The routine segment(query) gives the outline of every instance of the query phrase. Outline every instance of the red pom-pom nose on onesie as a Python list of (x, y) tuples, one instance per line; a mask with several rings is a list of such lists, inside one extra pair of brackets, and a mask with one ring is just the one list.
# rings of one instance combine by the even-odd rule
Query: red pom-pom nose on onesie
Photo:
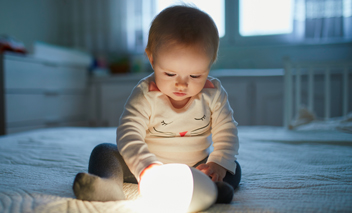
[(181, 132), (179, 133), (181, 137), (185, 136), (188, 131), (184, 131), (186, 132)]

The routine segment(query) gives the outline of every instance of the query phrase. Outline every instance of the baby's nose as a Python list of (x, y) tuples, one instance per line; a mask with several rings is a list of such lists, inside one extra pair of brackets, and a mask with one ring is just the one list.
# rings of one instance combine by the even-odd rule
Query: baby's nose
[(186, 81), (177, 81), (175, 85), (178, 89), (182, 89), (187, 88), (188, 84)]

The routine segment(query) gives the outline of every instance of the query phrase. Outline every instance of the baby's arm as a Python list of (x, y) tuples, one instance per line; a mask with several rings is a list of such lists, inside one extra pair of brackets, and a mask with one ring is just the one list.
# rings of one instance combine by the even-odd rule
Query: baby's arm
[(145, 142), (146, 131), (148, 127), (150, 111), (150, 106), (145, 97), (141, 88), (137, 86), (133, 91), (131, 95), (125, 105), (125, 109), (120, 119), (120, 124), (117, 130), (117, 146), (120, 153), (129, 168), (139, 182), (140, 173), (147, 167), (151, 164), (155, 163), (159, 163), (155, 155), (148, 150), (148, 146)]
[(237, 129), (237, 122), (233, 118), (233, 111), (230, 106), (227, 98), (227, 94), (225, 90), (221, 87), (220, 82), (215, 82), (219, 88), (219, 89), (210, 105), (212, 113), (212, 136), (213, 146), (214, 150), (209, 155), (207, 163), (213, 162), (219, 165), (231, 173), (235, 173), (236, 167), (235, 159), (236, 160), (235, 155), (238, 155), (239, 143)]

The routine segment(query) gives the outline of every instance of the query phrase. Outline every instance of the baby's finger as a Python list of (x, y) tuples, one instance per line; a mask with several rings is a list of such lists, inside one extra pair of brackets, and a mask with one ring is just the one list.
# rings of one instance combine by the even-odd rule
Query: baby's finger
[(210, 167), (206, 164), (201, 164), (197, 166), (196, 169), (201, 170), (209, 168)]
[(201, 170), (204, 174), (211, 177), (213, 175), (214, 171), (210, 168), (206, 168), (206, 169)]
[(212, 181), (219, 181), (219, 175), (217, 173), (213, 173), (215, 174), (212, 174)]

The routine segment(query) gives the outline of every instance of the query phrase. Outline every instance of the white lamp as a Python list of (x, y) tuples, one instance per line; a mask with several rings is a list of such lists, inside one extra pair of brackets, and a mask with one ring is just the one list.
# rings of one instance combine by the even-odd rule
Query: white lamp
[(193, 212), (205, 210), (215, 203), (217, 196), (217, 188), (210, 178), (200, 171), (196, 169), (183, 164), (165, 164), (159, 166), (153, 167), (145, 172), (139, 184), (140, 193), (145, 202), (155, 211), (166, 212)]

